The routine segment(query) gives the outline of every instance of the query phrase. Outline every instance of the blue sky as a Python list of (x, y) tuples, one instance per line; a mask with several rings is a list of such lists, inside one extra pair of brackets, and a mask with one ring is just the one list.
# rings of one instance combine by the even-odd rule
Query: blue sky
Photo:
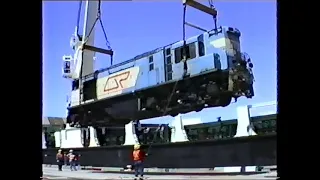
[[(219, 115), (224, 119), (236, 118), (236, 112), (235, 107), (242, 105), (260, 103), (270, 101), (274, 101), (277, 99), (276, 50), (276, 1), (219, 1), (214, 3), (218, 11), (218, 25), (234, 27), (238, 28), (242, 32), (241, 39), (242, 50), (249, 54), (254, 63), (255, 83), (255, 97), (252, 99), (241, 98), (236, 102), (225, 108), (212, 108), (206, 109), (198, 113), (193, 112), (183, 116), (189, 118), (201, 117), (203, 122), (214, 121)], [(129, 59), (139, 54), (168, 44), (182, 39), (182, 6), (181, 1), (162, 1), (148, 2), (144, 1), (132, 2), (114, 2), (103, 1), (102, 6), (102, 19), (107, 32), (110, 43), (115, 52), (114, 59), (114, 63), (118, 63)], [(78, 1), (72, 1), (68, 2), (62, 1), (43, 1), (43, 116), (49, 116), (64, 117), (66, 114), (66, 96), (70, 94), (70, 89), (71, 85), (69, 80), (62, 78), (62, 55), (74, 55), (69, 45), (70, 38), (74, 31), (76, 23), (78, 7)], [(208, 29), (213, 29), (213, 24), (212, 18), (188, 7), (187, 21)], [(275, 112), (277, 106), (268, 106), (264, 107), (256, 108), (251, 111), (253, 116)], [(102, 68), (110, 65), (109, 57), (97, 54), (96, 68)], [(99, 25), (97, 25), (96, 36), (96, 45), (99, 47), (106, 47), (102, 31)], [(197, 30), (191, 28), (187, 28), (187, 37), (202, 33)], [(151, 122), (156, 123), (160, 121), (165, 122), (170, 122), (172, 118), (165, 117), (163, 118), (157, 118)]]

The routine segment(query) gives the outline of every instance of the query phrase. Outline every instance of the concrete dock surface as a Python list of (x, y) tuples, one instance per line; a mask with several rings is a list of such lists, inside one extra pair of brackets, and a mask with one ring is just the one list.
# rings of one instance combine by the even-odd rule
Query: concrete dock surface
[[(58, 169), (54, 167), (43, 167), (43, 179), (46, 180), (83, 180), (105, 180), (128, 179), (132, 179), (135, 177), (130, 174), (108, 173), (92, 173), (92, 171), (86, 170), (72, 171), (68, 168), (63, 168), (63, 171), (58, 171)], [(213, 175), (209, 176), (205, 175), (145, 175), (145, 179), (149, 180), (172, 179), (217, 179), (215, 180), (222, 179), (228, 179), (232, 180), (241, 179), (251, 180), (266, 179), (274, 180), (277, 179), (277, 172), (269, 172), (267, 173), (251, 175)]]

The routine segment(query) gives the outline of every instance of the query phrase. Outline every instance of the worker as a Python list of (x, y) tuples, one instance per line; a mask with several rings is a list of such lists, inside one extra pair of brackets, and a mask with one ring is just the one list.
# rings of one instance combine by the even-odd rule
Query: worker
[(68, 164), (68, 157), (66, 152), (63, 153), (64, 157), (64, 164), (66, 168)]
[[(144, 169), (143, 163), (145, 158), (148, 154), (144, 152), (141, 148), (140, 144), (136, 144), (134, 145), (133, 156), (133, 162), (135, 173), (135, 180), (138, 180), (138, 178), (141, 180), (143, 179)], [(140, 178), (139, 177), (140, 175)]]
[(80, 166), (80, 156), (82, 156), (78, 153), (76, 153), (75, 156), (75, 165), (79, 171), (81, 169)]
[(59, 149), (57, 155), (56, 153), (56, 158), (58, 166), (58, 170), (61, 171), (62, 171), (62, 167), (64, 163), (64, 154), (63, 156), (62, 151), (63, 150)]
[(69, 149), (69, 154), (68, 155), (70, 167), (71, 171), (77, 171), (75, 161), (76, 160), (75, 157), (76, 157), (75, 154), (74, 155), (72, 148), (70, 151)]

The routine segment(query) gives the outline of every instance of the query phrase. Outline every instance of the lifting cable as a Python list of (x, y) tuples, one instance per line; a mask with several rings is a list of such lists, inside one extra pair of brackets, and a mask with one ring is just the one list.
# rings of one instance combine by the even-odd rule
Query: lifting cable
[[(86, 43), (88, 39), (93, 31), (97, 22), (98, 21), (99, 21), (103, 32), (106, 43), (107, 48), (110, 50), (112, 50), (110, 42), (108, 41), (107, 34), (104, 27), (103, 23), (101, 19), (101, 0), (98, 0), (98, 8), (97, 17), (94, 23), (85, 39), (84, 43)], [(78, 23), (79, 23), (81, 8), (81, 4), (83, 3), (80, 3), (80, 5), (78, 15)], [(111, 55), (111, 65), (113, 65), (113, 55)], [(79, 1), (82, 2), (82, 0)]]
[[(213, 16), (214, 24), (214, 30), (217, 31), (218, 30), (217, 25), (217, 15), (215, 15)], [(215, 9), (213, 4), (213, 0), (208, 0), (210, 8), (213, 9)]]
[(77, 18), (77, 22), (76, 29), (77, 27), (76, 32), (78, 34), (76, 34), (79, 39), (81, 39), (81, 37), (79, 33), (80, 18), (81, 14), (82, 6), (82, 0), (80, 0), (79, 3), (78, 13)]
[(186, 16), (187, 4), (183, 4), (184, 8), (183, 6), (183, 33), (182, 31), (183, 35), (183, 59), (184, 67), (184, 71), (183, 78), (187, 73), (188, 68), (187, 63), (187, 61), (186, 63), (187, 59), (186, 48), (187, 48), (186, 43)]
[[(187, 57), (186, 50), (187, 46), (186, 41), (186, 16), (187, 4), (183, 4), (183, 33), (182, 31), (183, 37), (183, 50), (182, 54), (184, 66), (184, 71), (183, 78), (186, 76), (188, 68), (187, 63)], [(179, 81), (180, 80), (177, 80), (174, 85), (171, 93), (168, 99), (167, 104), (164, 111), (162, 116), (165, 116), (167, 112), (169, 105), (171, 101), (172, 97), (175, 93), (177, 85)], [(151, 149), (152, 145), (156, 139), (158, 131), (159, 129), (160, 131), (161, 124), (158, 128), (158, 130), (154, 132), (154, 136), (152, 141), (149, 146), (148, 149), (147, 153), (149, 153)], [(213, 15), (214, 25), (214, 30), (217, 31), (217, 15), (215, 15), (214, 17)], [(214, 9), (213, 0), (208, 0), (211, 9)], [(219, 132), (221, 132), (222, 128), (222, 122), (220, 126)]]
[[(185, 4), (183, 4), (183, 33), (182, 31), (183, 39), (183, 56), (182, 54), (183, 59), (182, 60), (184, 64), (184, 71), (182, 79), (183, 78), (184, 78), (187, 73), (187, 66), (186, 59), (187, 61), (186, 48), (186, 11), (187, 5)], [(168, 98), (167, 103), (165, 107), (164, 111), (162, 115), (162, 117), (166, 115), (169, 106), (172, 98), (175, 93), (177, 85), (180, 80), (178, 79), (174, 84), (172, 91)], [(153, 139), (150, 144), (147, 151), (147, 154), (149, 154), (151, 149), (152, 145), (156, 139), (158, 131), (160, 130), (162, 125), (159, 125), (157, 129), (154, 133), (153, 135)]]

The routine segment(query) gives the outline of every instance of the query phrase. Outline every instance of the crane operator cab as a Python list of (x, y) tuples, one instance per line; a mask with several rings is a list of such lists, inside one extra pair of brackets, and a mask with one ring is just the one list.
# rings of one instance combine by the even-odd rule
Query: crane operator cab
[(71, 66), (72, 56), (63, 56), (63, 77), (67, 77), (66, 78), (71, 76)]
[(75, 72), (76, 66), (79, 62), (78, 61), (79, 59), (83, 59), (78, 57), (81, 56), (82, 47), (82, 37), (81, 35), (77, 35), (76, 31), (72, 36), (70, 40), (70, 46), (74, 51), (74, 56), (68, 55), (69, 56), (64, 55), (62, 59), (63, 59), (63, 69), (62, 76), (65, 78), (69, 78), (73, 79), (77, 77), (78, 74)]

